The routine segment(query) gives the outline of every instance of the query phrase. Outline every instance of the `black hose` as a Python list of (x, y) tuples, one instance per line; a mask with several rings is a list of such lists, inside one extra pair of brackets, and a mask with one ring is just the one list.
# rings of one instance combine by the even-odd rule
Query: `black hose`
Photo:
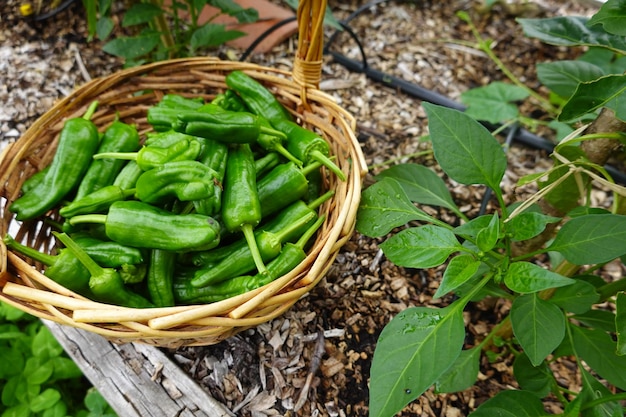
[(34, 22), (35, 21), (42, 21), (52, 17), (56, 15), (66, 9), (76, 1), (77, 0), (64, 0), (60, 5), (53, 9), (47, 12), (42, 14), (38, 14), (33, 17)]

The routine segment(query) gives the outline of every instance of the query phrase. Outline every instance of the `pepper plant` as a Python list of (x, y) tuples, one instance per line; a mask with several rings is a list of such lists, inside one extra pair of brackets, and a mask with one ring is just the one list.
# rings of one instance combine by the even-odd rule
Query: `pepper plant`
[[(364, 190), (357, 218), (357, 231), (370, 237), (387, 238), (379, 245), (388, 260), (400, 266), (425, 269), (447, 264), (435, 296), (448, 302), (445, 308), (410, 307), (396, 315), (380, 333), (371, 368), (370, 393), (370, 417), (393, 416), (431, 387), (438, 393), (463, 391), (476, 383), (482, 354), (494, 349), (514, 357), (513, 373), (520, 389), (502, 391), (478, 407), (471, 416), (515, 415), (547, 416), (541, 399), (549, 397), (562, 403), (562, 416), (623, 416), (626, 385), (626, 277), (609, 279), (598, 273), (606, 263), (626, 261), (626, 188), (616, 183), (603, 166), (626, 142), (626, 128), (623, 104), (626, 75), (599, 67), (589, 74), (589, 64), (569, 62), (543, 64), (551, 73), (548, 84), (555, 96), (551, 101), (557, 106), (558, 122), (577, 128), (559, 142), (551, 156), (553, 167), (521, 178), (518, 185), (536, 184), (537, 192), (529, 199), (507, 202), (500, 186), (507, 169), (507, 157), (500, 142), (470, 114), (424, 102), (435, 159), (447, 177), (463, 185), (482, 185), (492, 191), (498, 210), (470, 219), (457, 207), (443, 179), (432, 170), (417, 164), (399, 164), (377, 174), (375, 183)], [(608, 1), (593, 18), (565, 17), (546, 19), (519, 19), (527, 35), (553, 44), (602, 48), (614, 64), (626, 55), (624, 1)], [(509, 303), (510, 313), (476, 344), (467, 344), (463, 312), (470, 304), (488, 297), (500, 298)], [(560, 385), (550, 365), (566, 357), (576, 363), (581, 387), (577, 393)], [(457, 215), (458, 224), (448, 224), (420, 209), (418, 205), (437, 206)], [(611, 194), (607, 206), (593, 206), (590, 196), (593, 185), (600, 185)], [(581, 119), (592, 122), (579, 128)]]
[[(231, 0), (178, 0), (166, 3), (162, 0), (132, 0), (129, 7), (124, 11), (120, 27), (133, 34), (116, 36), (105, 43), (102, 49), (107, 53), (123, 58), (128, 66), (161, 60), (193, 56), (205, 50), (215, 48), (229, 41), (245, 35), (242, 31), (228, 29), (224, 24), (214, 23), (215, 18), (221, 15), (228, 15), (235, 18), (238, 23), (250, 23), (258, 20), (258, 12), (252, 8), (244, 8)], [(90, 38), (96, 37), (103, 41), (111, 38), (115, 31), (115, 22), (111, 14), (114, 0), (85, 0), (89, 34)], [(206, 5), (214, 6), (218, 11), (206, 22), (200, 24), (200, 14)]]

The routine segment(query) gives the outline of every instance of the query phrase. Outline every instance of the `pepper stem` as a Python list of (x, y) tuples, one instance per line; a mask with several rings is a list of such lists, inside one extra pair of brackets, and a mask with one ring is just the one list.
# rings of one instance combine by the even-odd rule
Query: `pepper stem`
[(83, 215), (78, 215), (71, 218), (67, 220), (69, 224), (73, 226), (79, 224), (88, 223), (105, 224), (107, 216), (106, 214), (85, 214)]
[(286, 141), (287, 137), (288, 136), (284, 133), (275, 129), (264, 126), (260, 126), (260, 133), (263, 134), (267, 134), (273, 136), (278, 137)]
[(310, 209), (314, 210), (320, 207), (321, 205), (335, 194), (334, 190), (330, 190), (325, 193), (316, 199), (312, 201), (308, 204), (307, 205)]
[(321, 162), (317, 161), (304, 166), (301, 170), (301, 173), (305, 176), (306, 176), (317, 169), (318, 169), (323, 165)]
[(241, 229), (243, 233), (248, 245), (255, 264), (257, 269), (259, 273), (265, 275), (268, 273), (267, 268), (264, 263), (258, 248), (254, 234), (254, 230), (252, 224), (244, 224)]
[(309, 153), (310, 158), (320, 162), (334, 173), (341, 181), (345, 181), (346, 179), (345, 175), (338, 166), (333, 163), (328, 157), (318, 150), (314, 150)]
[(30, 247), (17, 242), (14, 238), (7, 234), (3, 239), (4, 244), (10, 249), (14, 250), (36, 261), (43, 263), (44, 265), (51, 266), (54, 264), (57, 258), (56, 256), (47, 254), (39, 251)]
[(275, 143), (273, 146), (274, 150), (283, 156), (290, 161), (294, 163), (298, 166), (301, 167), (304, 163), (298, 159), (289, 152), (283, 145), (279, 143)]
[(98, 100), (94, 101), (90, 104), (82, 118), (86, 120), (90, 120), (93, 116), (99, 104)]
[(307, 243), (316, 232), (326, 219), (326, 215), (321, 215), (305, 232), (298, 240), (295, 244), (299, 248), (303, 249)]
[(63, 233), (53, 232), (53, 235), (69, 250), (70, 250), (89, 272), (93, 276), (97, 276), (103, 273), (104, 269), (98, 264), (76, 243), (67, 235), (68, 234)]
[(103, 159), (107, 158), (127, 160), (137, 160), (137, 157), (138, 153), (136, 152), (102, 152), (104, 153), (100, 153), (93, 155), (93, 159)]
[(317, 216), (314, 212), (310, 212), (288, 226), (280, 230), (281, 231), (273, 232), (280, 242), (284, 242), (286, 236), (288, 236), (295, 231), (302, 227), (307, 223)]

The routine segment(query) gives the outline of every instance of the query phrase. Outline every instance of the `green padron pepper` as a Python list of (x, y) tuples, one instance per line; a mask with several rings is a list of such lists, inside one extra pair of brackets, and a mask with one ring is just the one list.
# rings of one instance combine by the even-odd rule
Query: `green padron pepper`
[(98, 147), (100, 139), (96, 125), (89, 120), (95, 111), (98, 103), (94, 101), (82, 118), (73, 118), (66, 121), (60, 133), (58, 146), (50, 166), (44, 178), (33, 188), (12, 203), (9, 207), (10, 211), (16, 213), (16, 220), (28, 220), (42, 215), (54, 207), (76, 189), (92, 161), (92, 157)]
[(121, 201), (135, 194), (135, 189), (127, 189), (125, 190), (115, 185), (110, 185), (98, 189), (86, 195), (79, 199), (76, 199), (71, 203), (63, 207), (59, 211), (60, 215), (67, 218), (72, 217), (76, 215), (102, 212), (107, 210), (114, 201)]
[(205, 199), (213, 195), (217, 173), (211, 168), (198, 161), (177, 161), (165, 163), (145, 172), (138, 178), (136, 185), (136, 197), (143, 202), (154, 204), (163, 204), (176, 198), (181, 201), (192, 201)]
[(79, 215), (68, 219), (71, 225), (90, 223), (104, 224), (107, 237), (116, 242), (133, 247), (177, 251), (186, 251), (207, 250), (218, 245), (220, 240), (220, 225), (216, 220), (208, 216), (197, 214), (176, 214), (161, 208), (139, 201), (130, 200), (116, 202), (111, 205), (107, 214), (95, 214)]

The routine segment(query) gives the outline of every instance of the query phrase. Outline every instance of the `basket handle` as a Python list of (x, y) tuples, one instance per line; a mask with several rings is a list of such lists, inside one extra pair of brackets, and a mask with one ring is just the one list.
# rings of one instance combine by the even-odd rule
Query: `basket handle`
[(306, 89), (311, 88), (318, 89), (321, 77), (323, 46), (323, 26), (327, 0), (300, 0), (298, 5), (297, 16), (299, 35), (297, 48), (292, 75), (295, 82), (299, 84), (303, 90), (302, 98), (306, 101)]

